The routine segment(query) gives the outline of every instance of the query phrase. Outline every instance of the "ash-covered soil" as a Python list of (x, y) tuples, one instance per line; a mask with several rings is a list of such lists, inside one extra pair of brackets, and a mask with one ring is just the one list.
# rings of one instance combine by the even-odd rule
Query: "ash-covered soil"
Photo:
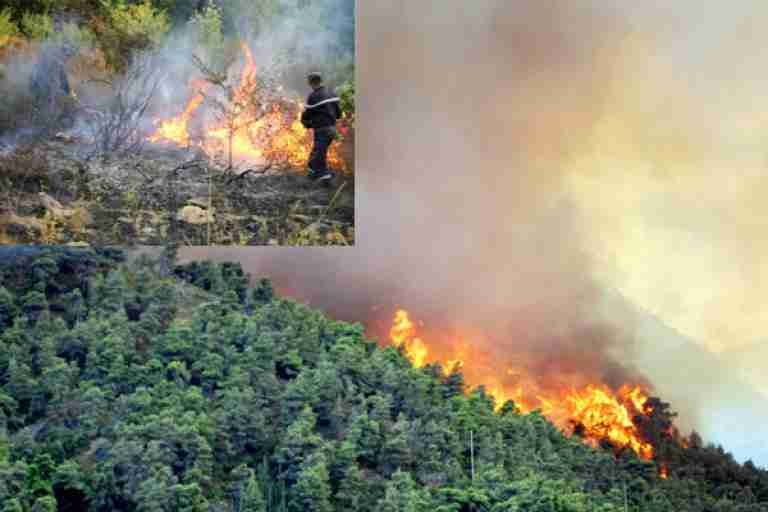
[(184, 245), (354, 245), (354, 178), (338, 175), (332, 182), (324, 184), (310, 181), (300, 169), (271, 169), (262, 174), (260, 168), (245, 172), (247, 168), (231, 171), (211, 163), (203, 154), (162, 146), (147, 147), (141, 154), (105, 160), (85, 158), (78, 140), (60, 136), (51, 140), (29, 144), (19, 143), (13, 148), (0, 149), (0, 244), (163, 245), (172, 240)]

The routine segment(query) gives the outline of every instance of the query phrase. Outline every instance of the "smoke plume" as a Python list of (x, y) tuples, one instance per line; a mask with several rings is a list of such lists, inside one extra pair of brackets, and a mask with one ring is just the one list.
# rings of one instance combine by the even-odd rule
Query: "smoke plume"
[[(759, 265), (762, 242), (746, 243), (760, 222), (736, 203), (754, 193), (749, 204), (756, 207), (757, 140), (755, 111), (759, 87), (744, 80), (766, 78), (765, 70), (735, 59), (765, 37), (749, 19), (760, 7), (750, 0), (712, 8), (686, 1), (662, 8), (627, 2), (522, 2), (449, 0), (442, 2), (361, 2), (357, 26), (358, 120), (357, 177), (358, 247), (346, 249), (246, 249), (202, 248), (185, 250), (185, 258), (238, 259), (253, 276), (270, 276), (280, 289), (341, 319), (366, 321), (372, 335), (385, 336), (396, 305), (424, 323), (422, 337), (439, 344), (459, 338), (486, 354), (497, 368), (524, 367), (542, 382), (645, 382), (681, 413), (681, 424), (734, 451), (739, 458), (768, 464), (766, 448), (740, 442), (747, 434), (765, 437), (768, 414), (765, 397), (755, 390), (698, 330), (693, 341), (664, 324), (683, 331), (682, 310), (705, 326), (752, 318), (731, 316), (732, 302), (758, 308), (757, 296), (735, 280), (752, 275), (756, 289), (765, 291), (765, 269)], [(736, 257), (743, 273), (729, 273), (728, 260)], [(699, 300), (703, 277), (712, 303)], [(731, 222), (712, 212), (725, 205)], [(720, 339), (723, 348), (743, 341)]]

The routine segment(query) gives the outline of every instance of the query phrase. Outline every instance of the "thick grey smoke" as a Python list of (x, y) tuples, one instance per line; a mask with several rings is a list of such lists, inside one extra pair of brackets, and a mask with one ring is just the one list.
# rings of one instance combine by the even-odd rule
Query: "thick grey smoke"
[[(632, 116), (648, 104), (622, 104), (643, 96), (644, 79), (656, 92), (665, 88), (653, 80), (667, 81), (677, 94), (682, 86), (668, 75), (648, 76), (649, 68), (635, 70), (630, 84), (625, 77), (629, 40), (650, 52), (666, 51), (657, 38), (678, 36), (687, 21), (680, 14), (689, 8), (692, 17), (702, 8), (685, 1), (676, 9), (647, 8), (627, 2), (526, 2), (449, 0), (445, 2), (361, 2), (358, 18), (358, 126), (357, 177), (358, 247), (347, 249), (189, 249), (184, 256), (239, 259), (251, 274), (271, 276), (280, 288), (342, 319), (368, 321), (371, 332), (384, 336), (394, 308), (401, 305), (425, 323), (424, 338), (439, 343), (459, 334), (489, 354), (500, 368), (524, 366), (542, 381), (579, 384), (591, 378), (615, 385), (626, 380), (647, 381), (682, 414), (683, 426), (697, 428), (712, 441), (721, 442), (739, 456), (768, 464), (768, 453), (739, 443), (721, 427), (737, 408), (742, 425), (748, 421), (751, 433), (765, 436), (766, 402), (719, 360), (701, 347), (668, 330), (662, 337), (642, 305), (615, 296), (604, 276), (602, 246), (595, 243), (594, 216), (585, 203), (600, 204), (595, 192), (574, 187), (573, 166), (606, 138), (598, 129), (614, 118), (638, 121), (632, 132), (646, 143), (645, 124)], [(708, 130), (700, 130), (701, 119), (716, 119), (716, 112), (687, 119), (680, 107), (663, 124), (693, 153), (702, 151)], [(682, 62), (690, 53), (680, 44), (674, 58)], [(612, 248), (621, 248), (622, 234), (607, 241)], [(615, 218), (623, 214), (621, 207), (610, 202)], [(612, 178), (624, 172), (618, 164)]]

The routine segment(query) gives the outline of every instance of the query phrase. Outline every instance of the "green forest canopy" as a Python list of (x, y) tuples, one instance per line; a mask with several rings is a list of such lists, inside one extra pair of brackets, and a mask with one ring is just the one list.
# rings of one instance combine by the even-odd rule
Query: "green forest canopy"
[[(564, 435), (538, 413), (520, 415), (511, 402), (495, 413), (493, 399), (481, 389), (466, 391), (460, 372), (445, 377), (439, 367), (414, 368), (401, 353), (366, 339), (362, 325), (335, 321), (304, 305), (276, 296), (268, 279), (261, 279), (253, 289), (238, 263), (197, 262), (172, 268), (167, 260), (143, 258), (127, 263), (119, 250), (16, 248), (0, 249), (0, 452), (0, 511), (387, 511), (535, 511), (540, 512), (617, 511), (768, 512), (768, 472), (749, 463), (740, 465), (720, 447), (706, 445), (694, 434), (687, 449), (657, 438), (657, 449), (669, 466), (670, 478), (661, 480), (656, 462), (639, 460), (633, 453), (594, 448)], [(654, 421), (661, 425), (673, 417), (664, 404)]]

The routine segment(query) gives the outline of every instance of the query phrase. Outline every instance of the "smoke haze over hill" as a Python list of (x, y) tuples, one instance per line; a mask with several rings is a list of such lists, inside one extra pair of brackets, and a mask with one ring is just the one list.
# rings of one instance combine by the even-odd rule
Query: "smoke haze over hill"
[(764, 259), (765, 193), (762, 106), (768, 71), (761, 65), (767, 36), (751, 20), (766, 8), (750, 0), (712, 7), (686, 1), (662, 8), (621, 2), (555, 2), (525, 4), (486, 0), (469, 4), (451, 0), (437, 10), (429, 3), (364, 3), (358, 15), (358, 246), (350, 249), (188, 249), (183, 257), (236, 258), (253, 274), (272, 276), (278, 287), (341, 318), (368, 321), (371, 331), (383, 336), (396, 306), (405, 307), (425, 323), (425, 337), (457, 333), (491, 353), (502, 368), (524, 357), (545, 379), (566, 368), (574, 380), (580, 372), (606, 380), (647, 380), (681, 415), (680, 422), (745, 459), (768, 465), (768, 450), (756, 440), (767, 436), (768, 410), (756, 366), (730, 350), (760, 336), (768, 272)]

